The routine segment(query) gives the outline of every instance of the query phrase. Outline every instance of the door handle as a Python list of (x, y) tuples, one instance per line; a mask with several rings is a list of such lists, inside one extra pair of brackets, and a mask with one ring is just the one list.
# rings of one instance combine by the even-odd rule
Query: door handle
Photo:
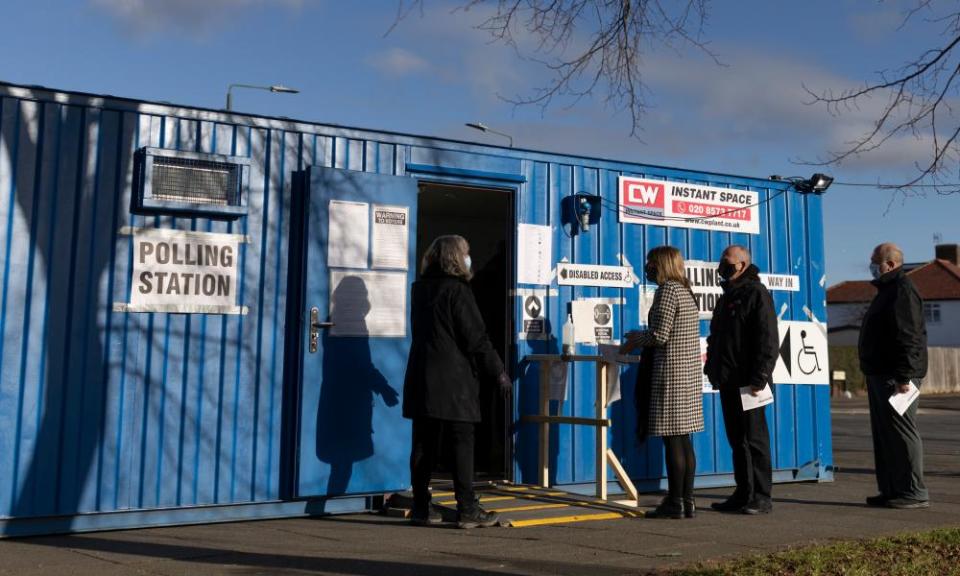
[(316, 353), (319, 345), (320, 330), (325, 329), (329, 329), (335, 325), (332, 321), (320, 321), (319, 316), (319, 311), (318, 307), (312, 307), (310, 311), (310, 327), (309, 350), (310, 353)]

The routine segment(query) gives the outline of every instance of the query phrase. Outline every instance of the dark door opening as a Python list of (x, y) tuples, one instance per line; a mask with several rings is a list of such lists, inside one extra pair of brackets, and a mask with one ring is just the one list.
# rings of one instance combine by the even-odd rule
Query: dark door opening
[[(509, 368), (511, 361), (510, 350), (514, 320), (509, 291), (513, 284), (513, 242), (514, 234), (513, 191), (508, 189), (485, 188), (422, 182), (419, 187), (417, 238), (417, 263), (421, 260), (424, 251), (438, 235), (459, 234), (469, 241), (474, 275), (472, 287), (492, 344)], [(509, 426), (512, 415), (511, 403), (490, 386), (481, 386), (480, 400), (483, 420), (476, 428), (475, 467), (477, 475), (489, 479), (509, 479), (512, 474)]]

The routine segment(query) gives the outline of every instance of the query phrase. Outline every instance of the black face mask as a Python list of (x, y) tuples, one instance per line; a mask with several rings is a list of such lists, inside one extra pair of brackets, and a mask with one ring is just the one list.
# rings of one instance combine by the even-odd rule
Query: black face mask
[(644, 271), (646, 278), (649, 282), (656, 283), (657, 275), (657, 268), (654, 266), (649, 264), (645, 266)]
[(721, 261), (718, 267), (717, 271), (721, 278), (725, 280), (729, 280), (736, 272), (736, 266), (726, 261)]

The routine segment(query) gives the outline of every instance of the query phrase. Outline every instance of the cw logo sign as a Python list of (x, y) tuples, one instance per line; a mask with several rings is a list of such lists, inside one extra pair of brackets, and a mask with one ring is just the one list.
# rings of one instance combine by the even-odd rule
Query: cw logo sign
[(665, 187), (663, 183), (652, 181), (634, 180), (623, 178), (621, 185), (621, 201), (624, 206), (634, 206), (648, 208), (658, 208), (662, 210), (664, 206)]

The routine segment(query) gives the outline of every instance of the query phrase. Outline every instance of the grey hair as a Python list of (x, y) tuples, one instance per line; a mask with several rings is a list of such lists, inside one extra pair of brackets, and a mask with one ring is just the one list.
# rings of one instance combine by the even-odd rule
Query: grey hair
[(437, 266), (445, 274), (469, 280), (473, 277), (472, 271), (467, 268), (464, 260), (469, 252), (469, 245), (464, 237), (457, 235), (444, 235), (436, 238), (427, 249), (421, 260), (421, 274), (425, 273), (431, 266)]
[(901, 249), (896, 244), (888, 242), (884, 242), (875, 247), (874, 251), (880, 258), (884, 262), (892, 262), (898, 266), (903, 265), (903, 254)]
[(727, 247), (724, 251), (725, 254), (731, 254), (737, 257), (748, 266), (752, 263), (752, 256), (750, 251), (746, 246), (735, 244)]

